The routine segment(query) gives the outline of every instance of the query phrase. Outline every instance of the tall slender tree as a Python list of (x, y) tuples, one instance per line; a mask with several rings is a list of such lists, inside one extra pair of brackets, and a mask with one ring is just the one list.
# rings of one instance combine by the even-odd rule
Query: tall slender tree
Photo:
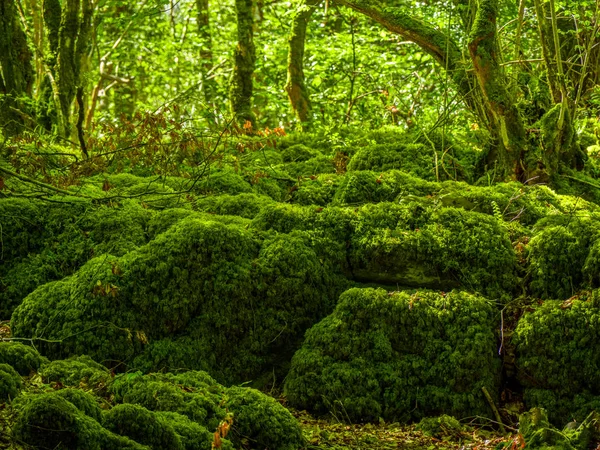
[(253, 14), (254, 0), (236, 0), (237, 26), (237, 33), (238, 41), (234, 53), (234, 67), (230, 87), (230, 94), (231, 110), (239, 124), (243, 125), (248, 122), (255, 126), (255, 116), (252, 110), (253, 86), (253, 78), (256, 62), (256, 51), (254, 41), (254, 18)]

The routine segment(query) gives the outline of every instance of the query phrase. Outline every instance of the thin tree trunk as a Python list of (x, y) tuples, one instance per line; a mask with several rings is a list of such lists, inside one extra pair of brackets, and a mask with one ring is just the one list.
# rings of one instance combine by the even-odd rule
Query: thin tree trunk
[(293, 110), (301, 125), (303, 131), (307, 131), (310, 127), (310, 122), (311, 118), (310, 113), (311, 108), (309, 94), (305, 82), (305, 76), (303, 68), (307, 26), (312, 15), (318, 6), (324, 0), (306, 0), (301, 6), (296, 16), (294, 17), (288, 42), (288, 46), (287, 81), (285, 87)]
[(22, 111), (24, 104), (19, 100), (24, 96), (30, 96), (34, 78), (34, 72), (32, 64), (32, 54), (28, 47), (26, 36), (21, 24), (17, 10), (17, 6), (13, 0), (0, 0), (0, 62), (1, 70), (0, 74), (2, 90), (5, 95), (0, 104), (0, 126), (4, 134), (10, 136), (18, 134), (23, 130), (23, 114), (28, 115), (26, 111)]
[(241, 125), (245, 125), (248, 121), (254, 128), (255, 124), (255, 117), (252, 111), (253, 83), (253, 76), (255, 68), (256, 58), (256, 52), (253, 37), (253, 28), (254, 24), (253, 11), (253, 0), (236, 0), (238, 43), (234, 52), (234, 68), (230, 86), (230, 94), (231, 110), (237, 121)]
[(209, 0), (196, 0), (197, 12), (197, 21), (199, 38), (201, 46), (200, 54), (201, 60), (202, 91), (204, 95), (205, 101), (208, 105), (212, 105), (214, 101), (215, 89), (214, 79), (210, 76), (210, 72), (213, 68), (214, 64), (212, 37), (210, 26), (209, 5)]

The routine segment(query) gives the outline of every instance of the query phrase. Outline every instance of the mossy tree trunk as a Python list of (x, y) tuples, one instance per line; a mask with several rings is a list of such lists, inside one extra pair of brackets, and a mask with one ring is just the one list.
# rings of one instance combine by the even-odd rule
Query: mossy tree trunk
[(311, 108), (309, 94), (305, 82), (305, 76), (303, 67), (307, 27), (311, 16), (317, 7), (324, 0), (308, 0), (303, 1), (292, 23), (290, 36), (288, 40), (288, 46), (287, 81), (285, 87), (293, 110), (301, 125), (302, 131), (307, 131), (310, 127), (311, 116), (310, 111)]
[[(336, 0), (336, 3), (347, 6), (370, 17), (391, 31), (415, 43), (434, 58), (447, 72), (449, 77), (467, 105), (490, 133), (494, 143), (487, 157), (487, 168), (493, 168), (500, 179), (509, 178), (524, 180), (537, 175), (551, 175), (558, 170), (558, 160), (574, 167), (577, 158), (565, 155), (573, 152), (573, 141), (569, 132), (562, 134), (552, 147), (543, 149), (541, 156), (537, 146), (531, 144), (525, 121), (516, 106), (516, 92), (508, 88), (513, 84), (503, 69), (501, 52), (497, 35), (498, 0), (452, 0), (458, 10), (467, 48), (462, 48), (446, 33), (414, 17), (413, 13), (401, 7), (387, 6), (388, 2), (381, 0)], [(555, 107), (564, 108), (556, 103), (565, 101), (564, 91), (561, 96), (553, 95)], [(565, 112), (560, 114), (560, 120), (569, 121), (571, 116)], [(556, 52), (547, 49), (547, 63)], [(545, 113), (555, 115), (556, 109), (552, 108)], [(545, 23), (540, 26), (547, 34), (548, 28)], [(555, 44), (554, 39), (547, 39), (547, 44)], [(557, 75), (558, 92), (560, 92), (559, 75)], [(565, 130), (573, 125), (564, 123)], [(465, 61), (464, 55), (468, 55), (471, 61)]]
[(24, 125), (24, 118), (27, 114), (22, 108), (23, 104), (20, 100), (24, 97), (30, 96), (34, 78), (34, 72), (32, 64), (32, 54), (28, 47), (26, 37), (21, 24), (15, 0), (0, 0), (0, 95), (0, 126), (5, 135), (12, 136), (21, 132)]
[(202, 90), (206, 104), (212, 106), (214, 99), (215, 85), (214, 80), (210, 75), (211, 70), (213, 69), (214, 63), (212, 37), (210, 26), (209, 4), (209, 0), (196, 0), (197, 14), (197, 20), (198, 32), (201, 48), (200, 53), (201, 63)]
[(253, 75), (255, 70), (256, 58), (256, 51), (253, 38), (254, 32), (253, 0), (236, 0), (237, 24), (237, 28), (238, 42), (234, 52), (234, 67), (230, 87), (230, 94), (231, 110), (237, 121), (241, 126), (248, 122), (255, 127), (255, 117), (252, 111), (253, 85)]

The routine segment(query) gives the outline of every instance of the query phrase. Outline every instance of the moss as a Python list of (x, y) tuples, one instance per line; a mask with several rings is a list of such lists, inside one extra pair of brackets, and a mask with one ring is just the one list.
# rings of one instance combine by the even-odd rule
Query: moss
[(102, 411), (96, 400), (96, 398), (92, 395), (79, 389), (66, 388), (56, 391), (57, 395), (61, 396), (76, 407), (80, 411), (87, 416), (92, 418), (101, 424), (103, 420), (102, 415)]
[(310, 176), (321, 174), (332, 174), (336, 172), (336, 170), (332, 159), (322, 155), (311, 158), (305, 161), (293, 162), (284, 165), (285, 171), (293, 177)]
[(252, 186), (242, 176), (230, 169), (217, 169), (206, 174), (206, 176), (200, 179), (193, 188), (193, 192), (197, 194), (230, 194), (232, 195), (252, 192)]
[(69, 359), (52, 361), (48, 364), (44, 365), (40, 371), (40, 374), (45, 382), (59, 382), (64, 385), (78, 387), (85, 385), (96, 388), (107, 384), (111, 378), (110, 372), (102, 365), (97, 363), (87, 356), (76, 356)]
[(490, 416), (491, 412), (481, 390), (484, 385), (493, 396), (498, 389), (500, 377), (500, 359), (496, 356), (497, 346), (494, 332), (498, 318), (494, 307), (483, 298), (460, 292), (446, 294), (419, 292), (412, 295), (403, 292), (389, 293), (381, 289), (351, 289), (343, 294), (334, 312), (309, 330), (302, 348), (295, 355), (285, 385), (285, 392), (290, 403), (294, 407), (321, 412), (331, 411), (353, 420), (375, 420), (380, 417), (386, 420), (407, 421), (444, 413), (459, 417), (478, 415)]
[(588, 282), (595, 282), (595, 269), (598, 265), (598, 254), (594, 243), (600, 236), (600, 230), (595, 219), (589, 217), (555, 216), (542, 221), (536, 226), (539, 230), (531, 239), (527, 248), (529, 265), (528, 270), (531, 277), (529, 287), (533, 295), (543, 298), (552, 298), (565, 299), (572, 296)]
[(232, 431), (230, 437), (236, 447), (241, 448), (250, 445), (254, 448), (265, 448), (287, 450), (297, 450), (306, 446), (306, 442), (299, 424), (289, 411), (282, 406), (274, 399), (269, 397), (254, 389), (238, 387), (227, 388), (225, 406), (234, 413)]
[(166, 449), (181, 450), (185, 449), (180, 437), (176, 434), (174, 429), (169, 422), (166, 417), (156, 414), (139, 405), (127, 404), (122, 404), (114, 407), (105, 414), (104, 423), (106, 428), (117, 434), (128, 437), (133, 440), (158, 449)]
[(162, 233), (166, 231), (174, 225), (187, 217), (195, 215), (194, 211), (182, 208), (171, 208), (155, 213), (148, 223), (148, 235), (150, 240)]
[(337, 175), (329, 174), (324, 174), (317, 177), (313, 177), (299, 181), (291, 191), (291, 202), (300, 205), (313, 205), (326, 206), (331, 202), (342, 178)]
[(29, 396), (20, 402), (17, 408), (18, 414), (13, 430), (13, 435), (16, 440), (36, 448), (86, 449), (97, 450), (108, 448), (143, 450), (147, 448), (124, 437), (116, 435), (103, 428), (98, 422), (83, 413), (75, 406), (57, 392)]
[(439, 439), (443, 438), (445, 436), (450, 436), (462, 432), (464, 428), (463, 427), (458, 420), (453, 417), (446, 415), (442, 415), (438, 417), (428, 417), (424, 418), (417, 424), (416, 429), (422, 431), (425, 435)]
[(585, 449), (589, 447), (592, 438), (596, 431), (596, 427), (597, 415), (593, 414), (581, 422), (572, 427), (567, 426), (561, 431), (557, 429), (549, 422), (546, 410), (542, 408), (533, 408), (529, 411), (524, 413), (519, 416), (519, 431), (527, 445), (527, 448), (545, 450), (555, 449), (560, 450), (564, 450)]
[(479, 291), (494, 298), (506, 298), (516, 285), (516, 258), (506, 231), (494, 218), (481, 214), (453, 208), (424, 208), (418, 203), (403, 205), (382, 203), (375, 205), (368, 205), (360, 209), (355, 224), (355, 232), (352, 238), (349, 259), (355, 278), (361, 281), (447, 289), (461, 285), (471, 290)]
[(201, 211), (222, 215), (234, 215), (250, 219), (256, 216), (261, 210), (265, 206), (274, 202), (268, 197), (247, 193), (247, 194), (211, 196), (199, 199), (195, 203), (195, 208)]
[(281, 151), (282, 162), (286, 163), (301, 162), (307, 161), (313, 158), (321, 155), (321, 152), (313, 149), (303, 144), (295, 144), (288, 147), (283, 148)]
[(17, 397), (22, 386), (22, 380), (20, 376), (14, 368), (8, 364), (0, 363), (0, 402), (9, 401)]
[(575, 298), (564, 301), (546, 301), (531, 312), (524, 314), (519, 321), (513, 336), (513, 343), (516, 347), (518, 378), (525, 390), (525, 397), (528, 407), (539, 406), (547, 408), (554, 423), (560, 425), (570, 421), (575, 414), (580, 421), (594, 408), (598, 408), (600, 397), (599, 385), (600, 369), (600, 293), (595, 290), (579, 299)]
[[(176, 433), (180, 438), (185, 450), (211, 450), (214, 437), (213, 433), (209, 432), (206, 428), (180, 414), (171, 412), (158, 412), (157, 416), (167, 421), (173, 428)], [(234, 450), (233, 444), (227, 439), (221, 438), (221, 449), (226, 450)]]
[(0, 342), (0, 363), (7, 364), (13, 367), (20, 375), (27, 376), (33, 371), (37, 371), (47, 360), (43, 357), (33, 348), (17, 342)]

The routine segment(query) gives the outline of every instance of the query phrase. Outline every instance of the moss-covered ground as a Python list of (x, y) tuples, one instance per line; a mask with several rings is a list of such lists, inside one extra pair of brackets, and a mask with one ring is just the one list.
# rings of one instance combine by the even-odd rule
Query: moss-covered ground
[[(339, 135), (301, 134), (265, 139), (240, 136), (237, 144), (223, 144), (218, 157), (202, 170), (163, 175), (109, 170), (81, 177), (71, 195), (29, 198), (0, 195), (0, 389), (0, 445), (16, 448), (220, 448), (286, 450), (306, 448), (585, 448), (598, 437), (598, 420), (592, 411), (600, 410), (600, 201), (593, 156), (586, 171), (548, 183), (495, 182), (487, 176), (477, 179), (477, 152), (453, 142), (446, 152), (437, 136), (388, 129)], [(22, 186), (22, 180), (2, 180), (11, 190)]]

